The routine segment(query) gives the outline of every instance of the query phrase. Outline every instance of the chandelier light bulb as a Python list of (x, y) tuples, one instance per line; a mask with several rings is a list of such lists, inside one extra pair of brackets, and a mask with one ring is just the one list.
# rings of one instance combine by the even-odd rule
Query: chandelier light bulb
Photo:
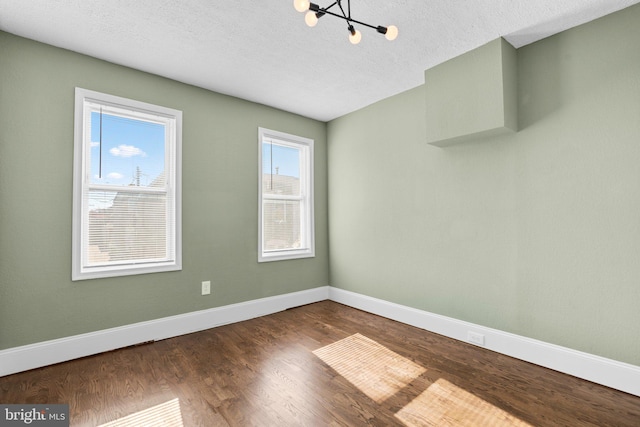
[(392, 25), (387, 27), (387, 30), (385, 34), (385, 38), (388, 40), (392, 41), (396, 39), (398, 35), (398, 29), (396, 26)]
[(361, 35), (360, 31), (356, 30), (352, 32), (351, 32), (349, 36), (349, 40), (352, 44), (356, 45), (356, 44), (360, 43), (361, 39)]
[(318, 20), (318, 19), (315, 12), (311, 11), (309, 11), (305, 16), (305, 20), (306, 24), (310, 27), (314, 27), (317, 24)]
[(299, 12), (303, 12), (309, 9), (310, 5), (310, 1), (308, 0), (295, 0), (293, 1), (294, 5), (294, 8)]

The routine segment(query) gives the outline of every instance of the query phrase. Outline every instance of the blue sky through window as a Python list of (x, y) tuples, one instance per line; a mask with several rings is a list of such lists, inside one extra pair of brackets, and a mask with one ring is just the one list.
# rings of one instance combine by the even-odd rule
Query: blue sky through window
[(296, 148), (282, 146), (265, 142), (262, 145), (262, 168), (263, 174), (276, 174), (290, 176), (300, 178), (300, 150)]
[[(120, 116), (102, 113), (102, 147), (100, 147), (100, 112), (91, 112), (91, 183), (124, 186), (134, 185), (149, 186), (165, 169), (165, 125), (127, 118)], [(100, 176), (100, 149), (102, 149), (101, 170)]]

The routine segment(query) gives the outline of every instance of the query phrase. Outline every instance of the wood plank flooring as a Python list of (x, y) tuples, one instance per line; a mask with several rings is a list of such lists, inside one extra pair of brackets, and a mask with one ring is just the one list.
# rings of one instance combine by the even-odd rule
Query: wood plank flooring
[(0, 403), (69, 403), (72, 426), (122, 425), (213, 426), (423, 426), (640, 426), (640, 398), (601, 386), (328, 301), (324, 301), (264, 317), (153, 343), (124, 349), (0, 378)]

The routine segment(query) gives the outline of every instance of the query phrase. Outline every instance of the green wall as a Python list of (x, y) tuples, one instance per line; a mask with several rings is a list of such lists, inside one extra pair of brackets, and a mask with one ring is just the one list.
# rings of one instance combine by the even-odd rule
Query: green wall
[[(0, 32), (0, 350), (6, 348), (265, 297), (328, 285), (327, 172), (326, 124), (253, 103), (218, 94)], [(71, 236), (74, 90), (76, 86), (183, 110), (183, 271), (71, 282)], [(259, 126), (315, 139), (315, 200), (316, 258), (257, 264), (258, 198), (258, 153), (257, 138)], [(212, 295), (200, 296), (202, 280), (212, 280)]]
[[(632, 7), (517, 50), (519, 131), (513, 134), (486, 138), (444, 148), (426, 144), (425, 90), (423, 85), (328, 123), (329, 155), (330, 281), (333, 286), (640, 366), (640, 90), (640, 6)], [(451, 79), (465, 79), (462, 75), (451, 75)]]

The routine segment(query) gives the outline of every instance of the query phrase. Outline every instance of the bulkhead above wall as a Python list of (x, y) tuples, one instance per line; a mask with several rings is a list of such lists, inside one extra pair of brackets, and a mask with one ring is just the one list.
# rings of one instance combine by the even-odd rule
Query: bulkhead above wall
[(518, 124), (517, 101), (517, 50), (503, 39), (499, 38), (464, 54), (436, 66), (425, 71), (425, 76), (427, 143), (442, 147), (468, 141), (482, 137), (517, 131)]

